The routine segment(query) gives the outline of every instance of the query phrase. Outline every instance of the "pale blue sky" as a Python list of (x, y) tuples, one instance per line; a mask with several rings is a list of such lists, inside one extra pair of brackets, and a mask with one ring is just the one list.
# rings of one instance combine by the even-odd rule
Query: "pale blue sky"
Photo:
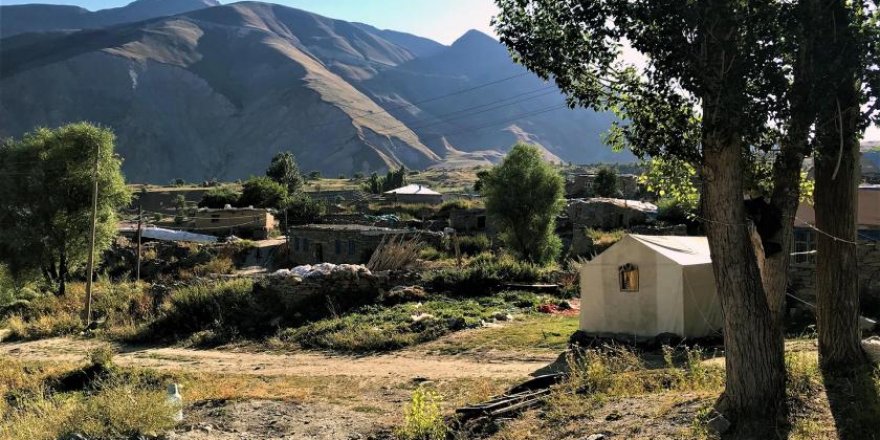
[[(497, 9), (492, 0), (269, 0), (269, 2), (295, 7), (337, 19), (362, 22), (384, 29), (391, 29), (423, 36), (448, 45), (471, 28), (492, 35), (492, 31), (489, 21)], [(45, 3), (75, 5), (96, 10), (126, 5), (132, 0), (0, 0), (0, 5), (35, 3)], [(224, 5), (235, 1), (220, 0)]]

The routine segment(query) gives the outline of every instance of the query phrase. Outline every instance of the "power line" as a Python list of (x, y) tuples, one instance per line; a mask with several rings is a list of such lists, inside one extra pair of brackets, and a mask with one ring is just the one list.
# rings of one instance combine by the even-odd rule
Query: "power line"
[[(418, 106), (418, 105), (439, 100), (469, 92), (511, 80), (531, 74), (528, 72), (524, 72), (519, 74), (503, 78), (445, 94), (422, 100), (387, 108), (383, 108), (379, 105), (380, 111), (375, 111), (337, 104), (342, 107), (348, 108), (353, 110), (362, 111), (362, 113), (354, 115), (349, 115), (349, 117), (354, 118), (366, 116), (370, 115), (387, 114), (391, 111), (406, 108)], [(320, 125), (330, 125), (338, 122), (327, 122)]]

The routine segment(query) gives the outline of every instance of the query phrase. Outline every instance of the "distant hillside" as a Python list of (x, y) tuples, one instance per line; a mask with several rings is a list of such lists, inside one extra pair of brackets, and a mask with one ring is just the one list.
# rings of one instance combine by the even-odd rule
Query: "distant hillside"
[(94, 12), (75, 6), (41, 4), (0, 6), (0, 38), (28, 32), (38, 32), (66, 30), (91, 29), (179, 14), (207, 7), (220, 5), (217, 0), (137, 0), (123, 7), (107, 9)]
[(518, 139), (543, 145), (548, 158), (575, 162), (630, 161), (629, 154), (615, 154), (602, 145), (599, 136), (608, 126), (612, 117), (583, 110), (568, 110), (560, 93), (511, 61), (503, 46), (489, 37), (472, 30), (450, 46), (407, 34), (328, 18), (300, 10), (267, 3), (247, 2), (208, 7), (215, 1), (181, 0), (193, 8), (189, 12), (163, 17), (170, 0), (140, 0), (124, 8), (127, 12), (80, 12), (108, 17), (153, 16), (160, 18), (73, 31), (56, 26), (54, 32), (26, 33), (0, 40), (0, 136), (18, 136), (38, 125), (56, 125), (77, 120), (91, 120), (114, 128), (129, 181), (164, 182), (177, 177), (193, 181), (215, 178), (227, 180), (261, 174), (272, 155), (281, 150), (293, 150), (304, 171), (319, 170), (329, 175), (377, 170), (403, 165), (410, 168), (442, 167), (495, 162)]

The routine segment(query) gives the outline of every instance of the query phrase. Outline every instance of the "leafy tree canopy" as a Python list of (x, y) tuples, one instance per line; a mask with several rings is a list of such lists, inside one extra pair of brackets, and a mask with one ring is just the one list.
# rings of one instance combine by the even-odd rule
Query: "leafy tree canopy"
[(303, 183), (303, 179), (293, 153), (286, 151), (277, 154), (272, 160), (269, 167), (266, 172), (266, 176), (278, 183), (286, 187), (289, 195), (296, 194), (302, 190)]
[(515, 145), (502, 162), (483, 176), (482, 194), (485, 198), (487, 213), (494, 218), (507, 247), (523, 259), (538, 263), (548, 263), (558, 256), (561, 249), (561, 241), (555, 233), (555, 220), (563, 206), (564, 182), (560, 174), (548, 163), (543, 159), (541, 152), (537, 147), (520, 143)]
[(109, 246), (116, 234), (117, 210), (130, 203), (131, 194), (126, 187), (120, 168), (121, 160), (114, 155), (114, 134), (109, 129), (85, 123), (75, 123), (55, 129), (41, 128), (26, 134), (22, 139), (7, 141), (0, 149), (0, 262), (4, 263), (16, 278), (41, 273), (47, 281), (57, 283), (59, 294), (63, 294), (65, 281), (69, 273), (83, 267), (89, 251), (89, 237), (93, 187), (93, 166), (97, 154), (98, 161), (98, 183), (96, 249), (98, 255)]
[(237, 206), (241, 197), (241, 193), (231, 186), (227, 185), (214, 188), (206, 192), (198, 205), (200, 207), (204, 207), (217, 209), (221, 209), (228, 205), (233, 206)]
[(288, 197), (287, 188), (281, 184), (268, 177), (263, 176), (261, 177), (252, 177), (245, 182), (242, 187), (242, 193), (237, 205), (244, 207), (249, 206), (260, 208), (281, 208), (287, 201)]

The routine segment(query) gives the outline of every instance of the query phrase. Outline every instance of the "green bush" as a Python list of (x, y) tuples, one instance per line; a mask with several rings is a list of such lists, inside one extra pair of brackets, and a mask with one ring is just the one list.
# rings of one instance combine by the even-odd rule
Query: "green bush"
[(475, 257), (467, 267), (461, 269), (455, 268), (443, 269), (429, 273), (425, 277), (425, 282), (430, 289), (436, 292), (447, 292), (459, 296), (467, 296), (484, 295), (497, 288), (504, 282), (537, 282), (549, 280), (550, 272), (548, 268), (532, 263), (519, 261), (509, 257), (495, 258), (489, 254), (484, 253)]
[(231, 186), (221, 186), (210, 190), (205, 193), (198, 205), (200, 207), (204, 207), (218, 209), (222, 209), (227, 205), (236, 206), (241, 196), (241, 193)]
[(658, 206), (657, 217), (658, 220), (675, 224), (686, 224), (691, 222), (692, 212), (688, 210), (687, 206), (672, 198), (665, 198), (658, 201), (657, 206)]
[(404, 423), (396, 431), (397, 437), (402, 440), (442, 440), (446, 438), (447, 430), (443, 417), (441, 409), (442, 396), (435, 391), (420, 387), (413, 392), (410, 402), (404, 410)]
[(183, 338), (204, 330), (210, 330), (228, 341), (240, 335), (257, 333), (264, 325), (252, 292), (252, 281), (248, 279), (235, 279), (226, 281), (200, 283), (173, 291), (163, 307), (160, 316), (149, 328), (150, 336), (172, 338)]
[(472, 236), (459, 236), (459, 247), (462, 254), (473, 256), (491, 250), (493, 244), (486, 234), (479, 234)]

